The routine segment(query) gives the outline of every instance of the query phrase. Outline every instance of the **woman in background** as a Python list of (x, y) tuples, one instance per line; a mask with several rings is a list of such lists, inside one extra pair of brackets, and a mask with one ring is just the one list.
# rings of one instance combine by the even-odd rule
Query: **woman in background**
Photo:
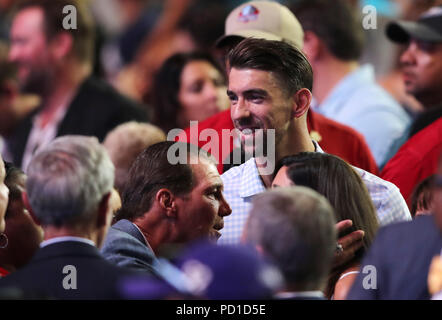
[[(347, 234), (357, 230), (363, 230), (364, 234), (362, 247), (356, 252), (354, 257), (349, 263), (332, 270), (325, 294), (330, 299), (345, 299), (347, 294), (359, 272), (359, 267), (363, 256), (370, 246), (378, 229), (378, 223), (375, 209), (369, 194), (359, 175), (351, 166), (341, 159), (329, 154), (314, 152), (304, 152), (297, 155), (283, 158), (280, 162), (280, 168), (277, 172), (272, 183), (272, 187), (295, 185), (306, 186), (318, 192), (327, 198), (334, 209), (336, 220), (340, 221), (348, 219), (352, 220), (353, 226), (346, 231)], [(339, 234), (338, 238), (346, 235)]]
[(189, 53), (179, 53), (172, 56), (166, 60), (156, 75), (154, 81), (152, 96), (152, 104), (154, 108), (154, 124), (160, 127), (167, 134), (168, 131), (175, 128), (184, 128), (188, 127), (190, 121), (202, 121), (219, 112), (228, 108), (229, 104), (226, 92), (226, 82), (222, 69), (211, 55), (200, 52), (193, 52)]

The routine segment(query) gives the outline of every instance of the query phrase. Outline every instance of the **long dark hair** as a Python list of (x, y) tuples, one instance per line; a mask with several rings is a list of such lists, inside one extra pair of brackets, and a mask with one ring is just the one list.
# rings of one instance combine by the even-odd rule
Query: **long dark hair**
[(154, 124), (160, 127), (167, 134), (168, 131), (174, 128), (179, 128), (178, 120), (178, 116), (181, 105), (179, 102), (178, 95), (181, 84), (181, 74), (187, 64), (194, 61), (207, 61), (224, 75), (224, 71), (210, 54), (205, 52), (191, 52), (189, 53), (178, 53), (173, 55), (166, 60), (156, 74), (154, 80), (152, 94), (152, 104), (154, 108)]
[(358, 173), (348, 164), (343, 160), (338, 157), (329, 154), (314, 152), (304, 152), (297, 155), (284, 158), (280, 161), (280, 166), (288, 166), (287, 176), (294, 184), (309, 187), (320, 193), (328, 199), (335, 211), (336, 220), (341, 221), (350, 218), (353, 222), (353, 226), (343, 234), (338, 235), (341, 237), (354, 231), (359, 230), (364, 230), (363, 246), (355, 253), (355, 257), (347, 264), (339, 268), (331, 279), (327, 291), (327, 296), (331, 296), (335, 285), (341, 273), (350, 266), (361, 261), (364, 254), (368, 249), (373, 241), (378, 228), (378, 222), (375, 208), (366, 187)]

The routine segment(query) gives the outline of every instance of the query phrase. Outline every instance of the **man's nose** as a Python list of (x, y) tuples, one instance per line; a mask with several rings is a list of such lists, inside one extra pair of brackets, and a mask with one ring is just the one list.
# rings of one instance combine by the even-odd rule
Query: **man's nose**
[(242, 98), (239, 98), (235, 105), (232, 105), (231, 108), (231, 114), (232, 120), (237, 120), (250, 117), (250, 112), (246, 104)]
[(407, 48), (402, 54), (400, 58), (400, 61), (401, 65), (407, 65), (414, 64), (415, 62), (415, 55), (416, 45), (414, 42), (410, 42), (410, 43)]
[(226, 216), (230, 215), (232, 211), (230, 206), (224, 197), (224, 195), (222, 195), (220, 208), (219, 209), (219, 216), (223, 217)]

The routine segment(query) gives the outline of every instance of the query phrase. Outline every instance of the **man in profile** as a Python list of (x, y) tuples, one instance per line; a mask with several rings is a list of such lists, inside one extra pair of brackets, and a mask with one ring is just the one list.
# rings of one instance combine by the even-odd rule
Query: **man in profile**
[[(157, 258), (163, 248), (168, 245), (185, 245), (193, 241), (203, 238), (209, 238), (215, 242), (220, 236), (220, 231), (224, 225), (223, 218), (232, 212), (223, 195), (223, 184), (214, 162), (207, 152), (194, 146), (184, 143), (166, 141), (155, 144), (147, 148), (137, 157), (130, 170), (128, 179), (122, 195), (122, 207), (116, 218), (118, 222), (111, 227), (102, 249), (102, 253), (107, 260), (120, 266), (161, 276), (161, 271), (156, 268)], [(178, 150), (180, 159), (175, 158), (175, 150)]]

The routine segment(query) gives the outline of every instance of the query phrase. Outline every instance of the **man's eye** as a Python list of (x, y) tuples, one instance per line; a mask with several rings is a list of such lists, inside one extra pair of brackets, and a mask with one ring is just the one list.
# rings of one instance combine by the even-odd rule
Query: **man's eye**
[(194, 83), (190, 88), (190, 92), (194, 93), (198, 93), (201, 92), (203, 85), (201, 82), (196, 82), (198, 83)]
[(237, 97), (232, 95), (229, 95), (228, 97), (231, 102), (233, 102), (237, 101)]
[(251, 95), (250, 100), (256, 103), (259, 103), (263, 101), (265, 99), (261, 96), (252, 96)]
[(431, 52), (435, 50), (436, 48), (436, 44), (432, 42), (424, 41), (416, 41), (416, 43), (419, 49), (426, 52)]

